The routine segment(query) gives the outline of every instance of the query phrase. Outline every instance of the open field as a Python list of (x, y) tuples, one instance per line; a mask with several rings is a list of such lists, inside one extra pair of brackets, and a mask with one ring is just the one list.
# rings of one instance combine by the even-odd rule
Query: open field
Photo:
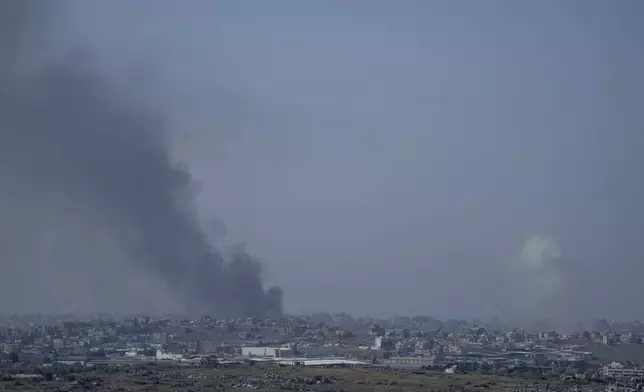
[(82, 390), (103, 391), (224, 391), (250, 389), (266, 391), (281, 391), (285, 390), (304, 391), (348, 392), (357, 391), (426, 391), (462, 392), (477, 391), (529, 391), (546, 390), (546, 384), (553, 390), (572, 390), (576, 387), (582, 390), (603, 390), (603, 385), (589, 383), (582, 381), (562, 381), (558, 379), (545, 379), (540, 377), (502, 376), (475, 374), (442, 374), (418, 372), (397, 372), (380, 369), (366, 368), (305, 368), (283, 367), (267, 364), (257, 364), (253, 366), (245, 365), (234, 365), (215, 368), (172, 368), (160, 366), (149, 366), (144, 368), (94, 371), (74, 374), (52, 381), (0, 381), (0, 390), (15, 391), (78, 391)]

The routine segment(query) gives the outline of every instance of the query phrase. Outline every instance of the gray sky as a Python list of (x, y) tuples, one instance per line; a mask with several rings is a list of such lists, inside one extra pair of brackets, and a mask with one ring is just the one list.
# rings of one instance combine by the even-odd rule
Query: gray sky
[[(245, 240), (250, 250), (264, 260), (266, 281), (283, 286), (288, 311), (346, 311), (362, 315), (425, 314), (446, 317), (533, 315), (641, 318), (644, 241), (644, 186), (640, 172), (644, 165), (644, 3), (637, 1), (344, 1), (81, 1), (67, 0), (55, 21), (51, 35), (53, 55), (81, 45), (92, 49), (101, 67), (126, 91), (134, 79), (139, 93), (163, 102), (174, 125), (174, 156), (187, 163), (204, 188), (198, 200), (203, 218), (216, 217), (227, 225), (226, 244)], [(534, 258), (549, 260), (533, 270), (529, 265)]]

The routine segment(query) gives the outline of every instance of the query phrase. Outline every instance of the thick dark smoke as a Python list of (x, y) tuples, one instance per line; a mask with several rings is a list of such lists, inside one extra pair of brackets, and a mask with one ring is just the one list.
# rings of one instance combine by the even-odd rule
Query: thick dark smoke
[[(109, 230), (137, 267), (162, 278), (175, 296), (185, 303), (189, 310), (229, 316), (263, 316), (281, 312), (282, 294), (279, 287), (264, 291), (259, 263), (243, 250), (236, 250), (228, 261), (211, 245), (196, 219), (194, 206), (195, 186), (189, 172), (171, 161), (166, 140), (168, 126), (163, 115), (137, 105), (109, 86), (107, 82), (83, 56), (71, 55), (63, 62), (42, 62), (41, 46), (46, 40), (46, 31), (42, 27), (43, 1), (5, 0), (0, 2), (0, 166), (0, 203), (31, 202), (35, 206), (55, 195), (64, 200), (70, 214), (83, 217), (83, 222)], [(0, 249), (0, 267), (6, 271), (13, 259)], [(9, 222), (3, 219), (1, 235), (10, 231)], [(9, 240), (0, 238), (0, 247)], [(49, 263), (59, 263), (53, 255)]]

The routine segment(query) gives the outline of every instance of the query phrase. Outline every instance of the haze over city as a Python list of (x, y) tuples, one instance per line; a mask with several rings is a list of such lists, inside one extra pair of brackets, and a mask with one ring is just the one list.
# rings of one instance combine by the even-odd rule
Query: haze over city
[(644, 189), (639, 168), (644, 167), (644, 50), (643, 3), (635, 1), (485, 1), (220, 2), (198, 1), (26, 2), (5, 0), (0, 6), (0, 275), (0, 313), (53, 312), (211, 310), (244, 314), (282, 311), (295, 313), (325, 311), (377, 316), (426, 314), (438, 317), (552, 318), (556, 319), (641, 318), (644, 242)]

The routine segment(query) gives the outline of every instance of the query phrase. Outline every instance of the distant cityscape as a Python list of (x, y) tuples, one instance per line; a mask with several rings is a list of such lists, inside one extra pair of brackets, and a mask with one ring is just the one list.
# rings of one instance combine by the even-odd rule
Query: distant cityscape
[(503, 329), (495, 325), (482, 325), (460, 320), (441, 321), (430, 317), (402, 317), (391, 319), (353, 318), (346, 314), (317, 314), (305, 316), (286, 316), (276, 319), (241, 318), (233, 319), (164, 317), (154, 318), (145, 316), (116, 319), (106, 316), (85, 320), (68, 317), (38, 316), (11, 316), (0, 319), (0, 372), (6, 377), (54, 377), (72, 370), (130, 366), (159, 363), (195, 366), (252, 361), (277, 363), (281, 366), (327, 366), (336, 365), (429, 370), (439, 372), (478, 372), (500, 375), (515, 373), (538, 374), (589, 380), (599, 380), (644, 378), (644, 324), (638, 321), (623, 323), (595, 320), (592, 330), (564, 333), (552, 330)]

